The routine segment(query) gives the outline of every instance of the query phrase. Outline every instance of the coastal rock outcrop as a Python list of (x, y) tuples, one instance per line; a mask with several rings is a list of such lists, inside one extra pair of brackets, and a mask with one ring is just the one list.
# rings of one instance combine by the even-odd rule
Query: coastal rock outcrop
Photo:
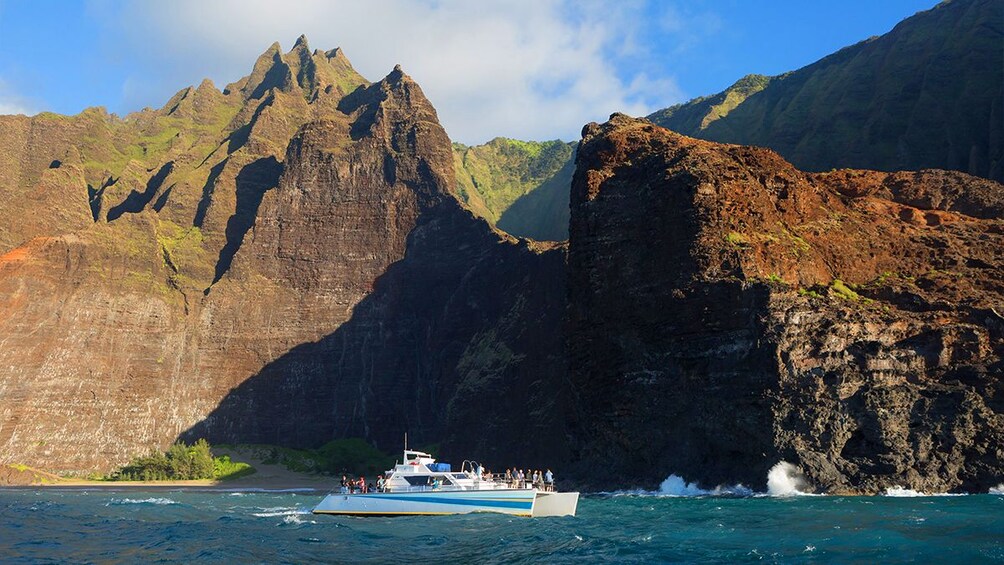
[(884, 173), (849, 170), (818, 174), (800, 172), (769, 149), (710, 143), (686, 137), (644, 121), (615, 114), (607, 124), (585, 126), (573, 184), (568, 266), (569, 312), (568, 354), (574, 404), (572, 429), (578, 459), (613, 476), (635, 476), (654, 484), (672, 472), (707, 485), (743, 483), (762, 487), (770, 467), (781, 460), (797, 463), (814, 486), (822, 491), (872, 493), (897, 485), (922, 491), (986, 491), (1004, 472), (1004, 186), (955, 172)]

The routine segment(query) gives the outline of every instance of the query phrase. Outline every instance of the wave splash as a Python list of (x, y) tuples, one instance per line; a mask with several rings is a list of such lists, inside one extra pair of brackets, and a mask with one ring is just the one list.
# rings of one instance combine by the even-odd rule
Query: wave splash
[(988, 492), (990, 494), (1000, 495), (1004, 495), (1004, 483), (1002, 483), (996, 487), (991, 487)]
[(741, 484), (731, 485), (721, 485), (717, 486), (713, 489), (704, 489), (699, 487), (697, 483), (689, 483), (683, 478), (674, 474), (672, 474), (661, 483), (658, 494), (666, 496), (677, 496), (681, 497), (692, 496), (720, 496), (724, 495), (745, 496), (751, 496), (753, 491)]
[(930, 495), (911, 489), (900, 486), (897, 485), (886, 489), (884, 496), (905, 498), (912, 497), (921, 497), (930, 496)]
[[(891, 497), (941, 497), (966, 496), (966, 493), (947, 493), (943, 492), (939, 493), (923, 492), (907, 488), (897, 485), (886, 489), (884, 496)], [(993, 490), (991, 489), (991, 494)]]
[(767, 480), (768, 494), (775, 496), (789, 496), (810, 494), (810, 485), (804, 474), (800, 468), (792, 464), (785, 461), (780, 461), (769, 470)]

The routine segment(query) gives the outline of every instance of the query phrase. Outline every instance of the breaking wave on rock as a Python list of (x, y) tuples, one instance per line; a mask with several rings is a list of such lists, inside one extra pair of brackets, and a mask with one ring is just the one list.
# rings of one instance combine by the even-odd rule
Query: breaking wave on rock
[(990, 494), (1000, 495), (1004, 495), (1004, 483), (1002, 483), (996, 487), (991, 487), (988, 492)]
[(613, 496), (639, 496), (662, 497), (690, 497), (713, 496), (755, 496), (755, 492), (742, 484), (730, 485), (719, 485), (712, 489), (701, 488), (696, 482), (687, 482), (684, 478), (671, 473), (661, 484), (658, 490), (633, 489), (596, 493), (599, 494)]
[(933, 497), (956, 496), (966, 496), (966, 493), (928, 493), (902, 487), (897, 485), (898, 486), (888, 487), (883, 495), (889, 497)]
[(713, 489), (706, 489), (700, 488), (696, 482), (692, 483), (688, 482), (683, 478), (674, 474), (672, 474), (661, 483), (658, 494), (666, 496), (720, 496), (724, 495), (741, 496), (750, 496), (754, 494), (752, 490), (741, 484), (731, 485), (721, 485), (717, 486)]
[(784, 461), (780, 461), (769, 470), (767, 480), (768, 494), (772, 496), (790, 496), (811, 494), (809, 484), (802, 470), (798, 467), (790, 463)]

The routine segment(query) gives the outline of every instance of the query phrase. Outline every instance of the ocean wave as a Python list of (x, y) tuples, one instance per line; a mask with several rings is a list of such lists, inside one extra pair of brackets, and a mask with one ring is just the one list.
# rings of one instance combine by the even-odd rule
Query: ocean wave
[(659, 494), (667, 496), (678, 496), (682, 497), (693, 496), (751, 496), (755, 493), (750, 489), (741, 484), (731, 485), (719, 485), (712, 489), (703, 489), (695, 482), (687, 482), (682, 477), (672, 474), (660, 484)]
[[(785, 461), (780, 461), (769, 470), (767, 478), (767, 492), (757, 492), (741, 484), (731, 485), (720, 485), (711, 489), (702, 488), (697, 482), (689, 482), (679, 475), (671, 474), (661, 484), (659, 490), (629, 489), (591, 493), (602, 496), (679, 497), (726, 496), (743, 497), (827, 496), (821, 493), (816, 493), (802, 470), (798, 467)], [(922, 492), (900, 486), (892, 486), (879, 496), (894, 497), (943, 497), (966, 496), (974, 493), (934, 493)], [(997, 486), (989, 489), (989, 494), (1004, 495), (1004, 482)]]
[(295, 507), (273, 507), (269, 508), (260, 508), (258, 512), (253, 512), (251, 515), (258, 517), (298, 516), (311, 514), (311, 510)]
[(623, 496), (668, 497), (730, 496), (752, 496), (757, 493), (741, 484), (733, 485), (719, 485), (712, 489), (706, 489), (699, 487), (697, 483), (688, 483), (683, 477), (672, 474), (661, 483), (659, 490), (631, 489), (599, 492), (594, 494), (614, 497)]
[(906, 498), (913, 497), (935, 497), (958, 496), (967, 496), (967, 493), (927, 493), (918, 491), (900, 486), (899, 485), (887, 488), (883, 496), (892, 497), (902, 497)]
[(283, 519), (283, 523), (288, 524), (304, 524), (302, 523), (316, 524), (317, 522), (313, 520), (305, 520), (301, 517), (305, 515), (305, 514), (309, 515), (311, 513), (297, 513), (286, 515)]
[(307, 487), (281, 488), (248, 487), (234, 488), (209, 488), (201, 487), (197, 490), (201, 492), (226, 493), (233, 495), (240, 495), (258, 493), (276, 493), (281, 494), (294, 493), (312, 493), (325, 492), (332, 489)]
[(111, 499), (105, 506), (119, 505), (138, 504), (167, 505), (173, 505), (180, 504), (179, 502), (166, 498), (152, 498), (140, 499), (133, 499), (129, 498), (119, 499)]

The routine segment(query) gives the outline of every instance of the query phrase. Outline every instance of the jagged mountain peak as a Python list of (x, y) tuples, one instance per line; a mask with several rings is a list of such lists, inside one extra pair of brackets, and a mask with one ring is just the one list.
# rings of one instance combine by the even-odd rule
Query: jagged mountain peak
[(321, 92), (329, 93), (338, 88), (338, 95), (342, 96), (369, 82), (356, 71), (340, 48), (326, 52), (319, 50), (311, 51), (306, 35), (300, 35), (288, 52), (283, 53), (279, 43), (275, 42), (258, 57), (250, 75), (228, 86), (224, 93), (239, 92), (244, 100), (256, 100), (264, 98), (268, 91), (275, 89), (288, 93), (300, 90), (306, 99), (315, 100)]

